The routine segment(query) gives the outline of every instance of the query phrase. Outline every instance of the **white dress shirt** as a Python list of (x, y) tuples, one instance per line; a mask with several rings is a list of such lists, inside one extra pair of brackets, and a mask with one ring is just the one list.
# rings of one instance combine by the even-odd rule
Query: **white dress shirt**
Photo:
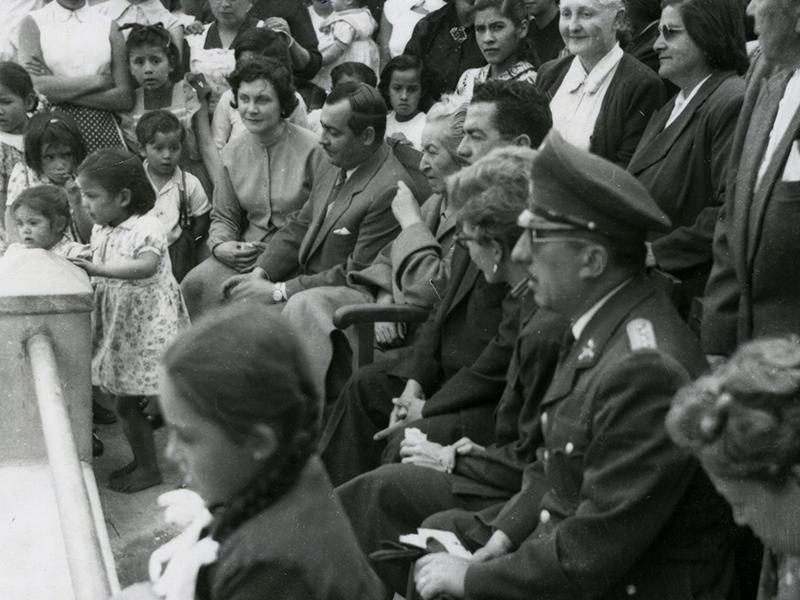
[(768, 143), (761, 163), (758, 172), (755, 187), (757, 189), (770, 163), (776, 148), (786, 133), (789, 126), (795, 114), (800, 107), (800, 69), (797, 69), (789, 80), (785, 89), (784, 94), (780, 102), (777, 114), (770, 133)]
[(619, 64), (624, 54), (618, 43), (587, 73), (578, 56), (574, 58), (560, 86), (554, 95), (550, 103), (553, 121), (553, 128), (559, 132), (566, 141), (579, 148), (588, 151), (590, 146), (590, 140), (605, 96)]
[(683, 111), (697, 93), (702, 86), (711, 76), (711, 74), (709, 74), (694, 87), (688, 95), (684, 95), (683, 89), (678, 93), (676, 97), (673, 109), (665, 125), (665, 129), (674, 122)]
[(594, 316), (613, 296), (633, 279), (629, 278), (613, 289), (604, 296), (587, 311), (580, 316), (571, 326), (571, 330), (575, 340), (579, 339), (583, 331)]

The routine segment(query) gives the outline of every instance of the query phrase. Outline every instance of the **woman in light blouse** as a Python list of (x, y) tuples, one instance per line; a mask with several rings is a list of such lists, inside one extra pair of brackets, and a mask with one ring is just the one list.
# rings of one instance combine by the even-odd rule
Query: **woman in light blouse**
[(292, 212), (301, 208), (307, 199), (321, 158), (317, 135), (285, 120), (297, 105), (291, 74), (286, 66), (273, 59), (257, 58), (242, 63), (229, 78), (236, 104), (248, 132), (231, 140), (221, 152), (222, 172), (215, 185), (208, 245), (213, 255), (189, 273), (182, 284), (184, 296), (191, 315), (195, 316), (222, 303), (221, 285), (230, 276), (251, 270), (266, 242)]

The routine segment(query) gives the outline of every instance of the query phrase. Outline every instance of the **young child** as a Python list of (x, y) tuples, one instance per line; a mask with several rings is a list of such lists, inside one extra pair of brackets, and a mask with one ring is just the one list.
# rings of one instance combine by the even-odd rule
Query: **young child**
[(88, 246), (76, 242), (67, 234), (71, 218), (68, 197), (63, 188), (48, 184), (40, 184), (24, 190), (13, 202), (10, 207), (20, 242), (11, 244), (8, 249), (9, 252), (21, 248), (35, 248), (48, 250), (66, 258), (89, 257), (90, 253)]
[[(77, 125), (70, 116), (56, 112), (40, 112), (30, 118), (27, 132), (24, 136), (24, 153), (25, 161), (14, 165), (8, 185), (8, 200), (9, 205), (26, 189), (39, 184), (51, 184), (63, 188), (67, 194), (71, 213), (70, 227), (67, 235), (78, 243), (88, 243), (91, 232), (92, 223), (81, 203), (80, 193), (74, 181), (76, 168), (85, 156), (85, 147)], [(7, 210), (5, 216), (8, 242), (18, 241), (12, 215)]]
[(164, 224), (173, 274), (178, 282), (197, 264), (197, 249), (201, 246), (200, 242), (206, 235), (209, 229), (211, 204), (199, 180), (190, 173), (183, 172), (179, 166), (185, 132), (176, 116), (164, 109), (145, 113), (139, 121), (136, 128), (137, 141), (143, 150), (145, 172), (156, 193), (155, 207), (150, 212)]
[[(238, 36), (233, 46), (237, 67), (244, 61), (259, 57), (273, 58), (291, 70), (291, 64), (285, 35), (264, 27), (259, 27), (247, 30)], [(235, 107), (233, 91), (229, 89), (222, 93), (214, 111), (211, 128), (216, 149), (221, 150), (229, 140), (247, 131), (239, 112)], [(301, 127), (309, 129), (306, 106), (302, 96), (295, 91), (298, 102), (297, 106), (287, 120)]]
[(176, 48), (182, 48), (183, 42), (183, 27), (178, 18), (165, 7), (161, 0), (106, 0), (97, 5), (96, 10), (112, 19), (121, 27), (132, 24), (151, 25), (162, 24), (169, 34)]
[[(331, 71), (330, 75), (332, 87), (348, 82), (365, 83), (373, 87), (377, 86), (378, 82), (376, 73), (366, 65), (358, 62), (344, 62), (334, 67)], [(321, 108), (324, 103), (324, 96), (323, 100), (318, 107), (308, 113), (308, 117), (309, 129), (319, 135), (323, 134), (320, 122)]]
[(200, 180), (209, 195), (213, 188), (212, 183), (219, 170), (219, 158), (211, 134), (208, 101), (209, 89), (202, 76), (193, 75), (183, 79), (178, 50), (162, 25), (132, 25), (124, 26), (131, 31), (126, 43), (130, 73), (138, 86), (135, 92), (134, 107), (130, 112), (120, 115), (122, 129), (129, 146), (141, 152), (135, 133), (136, 124), (145, 112), (158, 109), (167, 109), (178, 118), (186, 133), (181, 166)]
[(332, 88), (330, 76), (331, 69), (341, 63), (351, 61), (365, 64), (376, 74), (380, 68), (379, 48), (372, 37), (377, 25), (368, 8), (364, 6), (364, 0), (330, 0), (334, 12), (325, 19), (320, 29), (324, 41), (319, 45), (322, 58), (322, 67), (313, 82), (328, 91)]
[(82, 268), (93, 278), (94, 292), (92, 376), (94, 385), (100, 386), (113, 398), (115, 410), (133, 452), (133, 461), (111, 474), (110, 489), (123, 492), (133, 492), (158, 484), (161, 480), (151, 426), (142, 411), (149, 397), (157, 394), (158, 360), (164, 348), (180, 329), (188, 325), (188, 317), (179, 286), (172, 275), (164, 228), (158, 219), (148, 213), (154, 206), (155, 194), (140, 160), (128, 151), (120, 149), (101, 149), (90, 154), (79, 167), (77, 181), (90, 215), (95, 223), (91, 237), (92, 260), (73, 259), (74, 263)]
[[(38, 103), (31, 78), (24, 68), (12, 62), (0, 62), (0, 216), (5, 215), (8, 193), (9, 179), (16, 164), (24, 165), (23, 136), (28, 124), (28, 113), (34, 111)], [(0, 243), (5, 239), (4, 223), (0, 222)]]
[(421, 139), (426, 120), (425, 111), (430, 103), (427, 94), (429, 87), (422, 62), (414, 56), (402, 54), (391, 59), (381, 74), (379, 88), (387, 104), (391, 109), (387, 116), (386, 137), (402, 137), (409, 141), (416, 149), (421, 151)]

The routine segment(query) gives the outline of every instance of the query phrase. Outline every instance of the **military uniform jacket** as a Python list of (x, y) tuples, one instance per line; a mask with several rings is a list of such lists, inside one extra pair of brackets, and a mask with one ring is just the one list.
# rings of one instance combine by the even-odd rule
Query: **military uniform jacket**
[(653, 600), (688, 600), (705, 597), (704, 592), (725, 586), (720, 574), (727, 565), (730, 513), (694, 460), (671, 442), (663, 424), (674, 392), (701, 372), (706, 363), (697, 343), (666, 297), (642, 276), (637, 276), (609, 299), (594, 316), (561, 362), (540, 407), (541, 458), (527, 468), (525, 489), (507, 504), (493, 524), (520, 544), (516, 551), (499, 558), (470, 566), (466, 578), (466, 598), (562, 600), (635, 597)]

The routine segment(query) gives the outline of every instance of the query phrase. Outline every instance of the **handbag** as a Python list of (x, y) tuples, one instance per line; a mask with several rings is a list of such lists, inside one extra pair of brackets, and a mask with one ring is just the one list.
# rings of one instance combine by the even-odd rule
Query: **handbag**
[(168, 247), (172, 268), (172, 273), (179, 284), (189, 271), (197, 265), (195, 237), (191, 229), (191, 217), (186, 190), (186, 180), (185, 173), (181, 173), (181, 184), (179, 188), (179, 224), (181, 231), (179, 238)]

